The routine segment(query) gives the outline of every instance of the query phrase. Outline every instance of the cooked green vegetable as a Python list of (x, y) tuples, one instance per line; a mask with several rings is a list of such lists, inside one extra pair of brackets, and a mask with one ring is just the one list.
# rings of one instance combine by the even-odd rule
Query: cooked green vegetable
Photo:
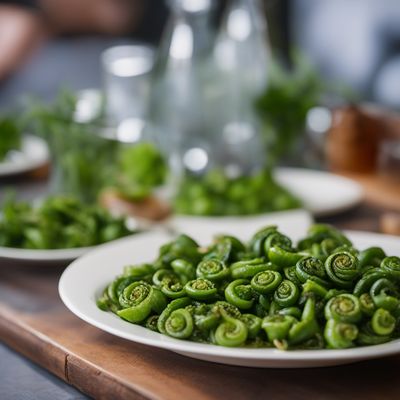
[[(107, 286), (98, 302), (99, 309), (113, 312), (130, 321), (175, 338), (232, 347), (275, 347), (282, 350), (302, 349), (341, 349), (362, 345), (380, 344), (398, 338), (400, 333), (400, 282), (398, 278), (398, 257), (387, 257), (381, 249), (375, 247), (359, 252), (345, 235), (331, 226), (318, 224), (310, 227), (307, 236), (295, 245), (274, 226), (264, 228), (255, 233), (247, 245), (232, 236), (218, 236), (209, 247), (201, 247), (185, 234), (161, 247), (157, 259), (152, 263), (126, 267), (124, 273)], [(275, 258), (271, 259), (271, 250)]]
[(182, 180), (174, 200), (174, 207), (177, 212), (182, 214), (197, 215), (245, 215), (296, 208), (301, 206), (301, 202), (275, 181), (269, 170), (264, 170), (253, 175), (238, 177), (239, 178), (228, 178), (224, 172), (220, 170), (211, 170), (203, 176), (199, 177), (188, 175)]
[(9, 197), (3, 203), (0, 219), (0, 246), (31, 249), (54, 249), (83, 247), (90, 246), (110, 241), (133, 233), (125, 225), (125, 219), (112, 217), (107, 211), (98, 206), (88, 206), (71, 197), (51, 197), (47, 199), (39, 206), (35, 207), (26, 202), (17, 202), (13, 197)]

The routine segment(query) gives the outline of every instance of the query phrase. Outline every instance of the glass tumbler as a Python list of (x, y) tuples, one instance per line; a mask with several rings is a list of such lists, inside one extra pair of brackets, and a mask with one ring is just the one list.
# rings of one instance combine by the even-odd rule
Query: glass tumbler
[(127, 45), (111, 47), (103, 52), (101, 59), (103, 71), (103, 87), (105, 98), (105, 115), (108, 125), (117, 128), (117, 135), (131, 135), (131, 138), (124, 138), (124, 141), (137, 141), (144, 124), (144, 117), (147, 111), (151, 69), (152, 71), (154, 60), (154, 48), (141, 44), (135, 44), (133, 45)]

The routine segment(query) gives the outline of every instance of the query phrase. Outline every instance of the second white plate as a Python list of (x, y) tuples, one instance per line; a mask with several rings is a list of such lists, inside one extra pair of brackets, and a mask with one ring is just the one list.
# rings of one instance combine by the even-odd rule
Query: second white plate
[(342, 212), (353, 207), (361, 202), (363, 198), (363, 189), (358, 183), (350, 179), (337, 175), (326, 172), (308, 169), (294, 168), (277, 168), (275, 171), (275, 177), (279, 183), (300, 199), (303, 203), (306, 209), (316, 216), (327, 216)]

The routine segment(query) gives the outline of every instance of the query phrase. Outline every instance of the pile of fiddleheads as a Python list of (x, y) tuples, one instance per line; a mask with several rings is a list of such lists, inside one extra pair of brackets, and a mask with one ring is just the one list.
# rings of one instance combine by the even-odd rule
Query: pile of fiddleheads
[(125, 267), (124, 273), (107, 286), (97, 304), (102, 310), (111, 311), (128, 321), (174, 338), (225, 346), (274, 347), (281, 349), (335, 349), (384, 343), (400, 337), (400, 257), (386, 255), (382, 249), (373, 247), (360, 251), (355, 249), (348, 238), (331, 226), (317, 224), (310, 228), (306, 237), (295, 244), (273, 225), (258, 231), (246, 245), (233, 236), (218, 236), (209, 247), (201, 247), (185, 234), (161, 247), (157, 259), (151, 263)]

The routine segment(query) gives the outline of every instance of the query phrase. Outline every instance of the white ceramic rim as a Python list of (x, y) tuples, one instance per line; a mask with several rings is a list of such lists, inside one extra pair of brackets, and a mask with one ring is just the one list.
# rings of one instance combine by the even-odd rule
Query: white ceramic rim
[(93, 247), (83, 247), (67, 249), (36, 250), (2, 247), (0, 247), (0, 259), (6, 259), (16, 261), (33, 261), (38, 262), (42, 261), (46, 262), (49, 261), (53, 262), (60, 261), (69, 261), (73, 260), (94, 249), (96, 247), (92, 246)]

